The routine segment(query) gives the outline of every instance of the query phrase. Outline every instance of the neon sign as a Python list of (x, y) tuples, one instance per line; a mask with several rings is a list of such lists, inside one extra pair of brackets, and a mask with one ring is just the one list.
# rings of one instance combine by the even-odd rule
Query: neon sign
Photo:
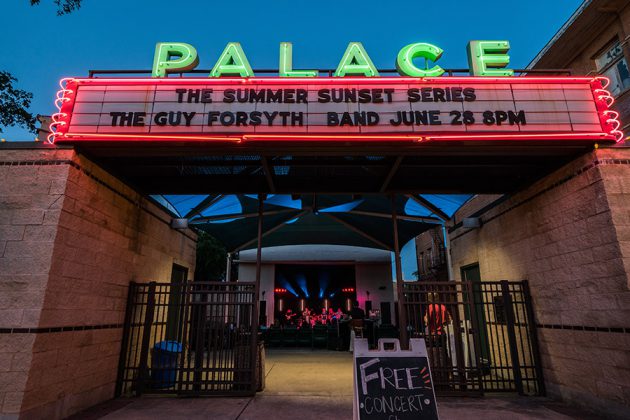
[[(468, 43), (467, 49), (470, 72), (472, 76), (513, 76), (513, 71), (505, 68), (509, 63), (508, 51), (510, 47), (508, 41), (483, 41), (475, 40)], [(152, 72), (152, 76), (158, 78), (167, 77), (169, 73), (180, 73), (194, 69), (199, 61), (196, 49), (190, 44), (175, 42), (164, 42), (156, 45)], [(401, 76), (420, 77), (439, 77), (445, 72), (438, 64), (430, 68), (420, 68), (413, 61), (417, 59), (424, 59), (428, 62), (437, 62), (444, 52), (437, 46), (426, 43), (414, 43), (401, 48), (396, 59), (396, 68)], [(239, 43), (229, 42), (213, 67), (208, 77), (254, 77), (255, 75), (243, 49)], [(350, 42), (334, 73), (334, 77), (358, 76), (371, 77), (378, 77), (379, 73), (361, 42)], [(289, 77), (303, 78), (316, 77), (319, 73), (315, 70), (294, 70), (292, 63), (293, 46), (290, 42), (281, 42), (279, 52), (279, 77)]]
[[(199, 142), (304, 141), (413, 142), (420, 143), (452, 141), (547, 141), (568, 140), (598, 142), (623, 140), (617, 113), (609, 109), (614, 98), (605, 90), (607, 79), (598, 77), (443, 77), (429, 78), (395, 77), (337, 77), (329, 78), (287, 77), (246, 78), (234, 77), (192, 78), (64, 79), (56, 102), (60, 110), (53, 118), (51, 141), (67, 142), (104, 141), (178, 141)], [(246, 62), (220, 59), (216, 72), (247, 70)], [(190, 50), (182, 49), (175, 60), (190, 66), (196, 61)], [(352, 65), (369, 67), (368, 63), (351, 59)], [(410, 48), (402, 56), (413, 57), (416, 51)], [(283, 68), (286, 73), (294, 72), (288, 61)], [(361, 54), (357, 50), (348, 54)]]

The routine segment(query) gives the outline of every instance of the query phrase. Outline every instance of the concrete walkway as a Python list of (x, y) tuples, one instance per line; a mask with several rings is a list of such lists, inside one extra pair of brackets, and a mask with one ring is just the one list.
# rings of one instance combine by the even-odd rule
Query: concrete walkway
[[(145, 397), (133, 399), (119, 399), (108, 402), (73, 417), (74, 420), (171, 419), (256, 420), (291, 420), (352, 419), (352, 354), (345, 352), (297, 350), (272, 350), (267, 352), (266, 365), (266, 390), (252, 398), (195, 398)], [(477, 398), (443, 398), (438, 400), (440, 419), (520, 420), (525, 419), (595, 419), (592, 414), (569, 408), (544, 398), (504, 396)]]

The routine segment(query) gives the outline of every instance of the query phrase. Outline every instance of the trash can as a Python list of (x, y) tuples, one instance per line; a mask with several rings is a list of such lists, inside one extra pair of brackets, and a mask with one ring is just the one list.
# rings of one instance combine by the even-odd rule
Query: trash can
[(179, 356), (182, 351), (182, 344), (176, 341), (162, 341), (155, 344), (152, 350), (151, 367), (151, 380), (152, 387), (157, 389), (174, 387), (177, 379), (177, 372)]

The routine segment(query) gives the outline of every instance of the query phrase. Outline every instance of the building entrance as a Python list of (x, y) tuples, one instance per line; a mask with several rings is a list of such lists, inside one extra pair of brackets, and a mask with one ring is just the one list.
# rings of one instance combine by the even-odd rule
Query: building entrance
[[(313, 332), (318, 325), (293, 325), (286, 312), (301, 313), (310, 305), (319, 312), (357, 299), (365, 311), (372, 299), (357, 294), (359, 285), (342, 279), (336, 282), (346, 296), (323, 287), (320, 270), (297, 264), (279, 265), (271, 287), (261, 285), (263, 266), (262, 248), (299, 244), (340, 245), (379, 249), (394, 254), (396, 287), (372, 309), (390, 313), (389, 334), (400, 337), (404, 347), (410, 337), (423, 337), (428, 343), (439, 393), (482, 393), (490, 390), (542, 393), (533, 316), (525, 283), (494, 283), (475, 278), (437, 282), (404, 282), (400, 246), (427, 230), (445, 226), (453, 214), (472, 194), (503, 194), (515, 192), (592, 149), (595, 144), (619, 141), (618, 123), (602, 77), (529, 77), (508, 78), (446, 77), (440, 79), (379, 77), (312, 79), (255, 78), (67, 79), (59, 96), (60, 113), (55, 116), (51, 140), (65, 142), (164, 207), (172, 216), (172, 228), (194, 226), (222, 240), (232, 258), (255, 249), (255, 269), (242, 278), (165, 284), (131, 284), (118, 385), (119, 393), (250, 394), (264, 386), (262, 344), (309, 343), (345, 351), (344, 339), (331, 340), (329, 323), (321, 337)], [(246, 84), (251, 91), (302, 89), (304, 104), (248, 102), (233, 110), (229, 96)], [(390, 93), (389, 99), (328, 103), (324, 93), (332, 88), (350, 92), (354, 89), (381, 89)], [(163, 125), (166, 113), (188, 115), (187, 126)], [(252, 123), (251, 117), (265, 112), (269, 124)], [(380, 115), (385, 124), (369, 123), (369, 114)], [(352, 278), (352, 274), (337, 268), (339, 278)], [(451, 93), (438, 100), (435, 91)], [(455, 92), (470, 92), (465, 100)], [(206, 101), (195, 100), (203, 90)], [(226, 120), (235, 111), (233, 125)], [(363, 325), (357, 333), (368, 333)]]

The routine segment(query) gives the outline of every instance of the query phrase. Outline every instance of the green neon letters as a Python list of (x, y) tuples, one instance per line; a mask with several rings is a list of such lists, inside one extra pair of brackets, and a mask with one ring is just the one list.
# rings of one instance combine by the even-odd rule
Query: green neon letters
[[(508, 41), (486, 40), (475, 40), (468, 43), (467, 48), (470, 75), (476, 76), (492, 76), (496, 77), (513, 76), (513, 70), (505, 68), (509, 63), (510, 58), (507, 53), (511, 47)], [(428, 68), (428, 61), (435, 63), (443, 55), (443, 50), (437, 46), (427, 43), (413, 43), (402, 48), (397, 55), (396, 66), (398, 73), (403, 76), (414, 77), (439, 77), (446, 71), (438, 65)], [(193, 46), (185, 43), (168, 42), (156, 44), (152, 73), (152, 77), (167, 77), (171, 73), (181, 73), (195, 68), (199, 62), (197, 52)], [(334, 73), (334, 77), (355, 76), (376, 77), (380, 75), (361, 42), (350, 42)], [(226, 46), (208, 77), (230, 76), (235, 77), (253, 77), (254, 73), (240, 43), (230, 42)], [(279, 77), (318, 77), (318, 70), (294, 70), (292, 60), (293, 50), (291, 42), (281, 42), (279, 53)], [(424, 69), (414, 65), (414, 59), (424, 58), (427, 63)]]
[(421, 69), (414, 65), (413, 60), (417, 58), (424, 58), (428, 61), (436, 62), (443, 55), (443, 50), (440, 48), (431, 44), (425, 43), (416, 43), (405, 46), (401, 49), (397, 57), (396, 64), (397, 71), (402, 75), (413, 77), (439, 77), (445, 72), (438, 64), (429, 69)]
[(334, 77), (343, 77), (347, 75), (363, 75), (369, 77), (375, 77), (379, 75), (377, 70), (364, 48), (360, 42), (350, 42), (334, 74)]
[(254, 74), (250, 65), (240, 44), (235, 42), (229, 42), (210, 73), (210, 77), (232, 76), (249, 77), (253, 77)]
[(508, 76), (513, 76), (513, 70), (504, 68), (509, 64), (509, 55), (507, 55), (510, 46), (508, 41), (470, 41), (467, 48), (470, 74), (474, 76), (493, 76), (497, 77)]
[[(167, 42), (165, 43), (157, 43), (156, 46), (152, 72), (152, 77), (165, 77), (168, 73), (188, 71), (196, 67), (199, 61), (196, 49), (191, 45), (184, 43)], [(178, 57), (175, 59), (172, 57)]]
[(280, 42), (279, 63), (279, 77), (316, 77), (319, 73), (315, 70), (293, 70), (292, 51), (292, 43), (288, 42)]

